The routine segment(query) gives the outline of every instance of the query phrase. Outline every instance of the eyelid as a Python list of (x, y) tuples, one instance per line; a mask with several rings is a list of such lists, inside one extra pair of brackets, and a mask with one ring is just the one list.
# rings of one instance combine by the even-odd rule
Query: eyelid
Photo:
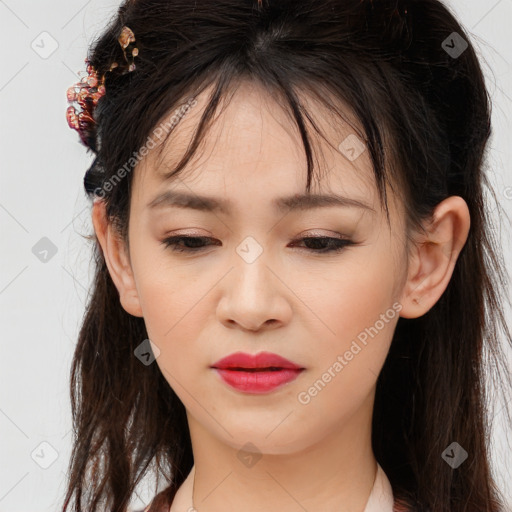
[(307, 230), (305, 231), (296, 236), (299, 237), (315, 236), (322, 237), (332, 237), (337, 238), (335, 237), (344, 238), (349, 238), (349, 235), (345, 235), (340, 233), (331, 231), (327, 231), (327, 232), (318, 228), (313, 228), (315, 229)]
[[(213, 235), (207, 231), (206, 235), (204, 232), (194, 231), (187, 231), (183, 232), (180, 230), (173, 230), (175, 231), (166, 232), (165, 236), (187, 236), (196, 237), (194, 236), (201, 237), (207, 236), (209, 237)], [(190, 228), (193, 229), (195, 228)]]

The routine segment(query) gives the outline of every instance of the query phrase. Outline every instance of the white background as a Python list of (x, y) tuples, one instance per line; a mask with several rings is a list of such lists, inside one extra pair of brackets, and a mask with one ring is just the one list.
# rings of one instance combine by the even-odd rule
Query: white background
[[(90, 206), (83, 191), (82, 178), (92, 158), (78, 142), (78, 133), (69, 129), (65, 117), (67, 88), (78, 80), (77, 71), (83, 71), (87, 47), (117, 9), (118, 1), (92, 0), (42, 1), (0, 0), (0, 131), (1, 157), (0, 222), (2, 249), (0, 253), (0, 307), (2, 338), (0, 360), (0, 512), (55, 511), (59, 509), (64, 491), (64, 479), (71, 447), (71, 418), (68, 387), (69, 369), (91, 277), (90, 252), (82, 236), (91, 233)], [(461, 0), (448, 3), (470, 33), (482, 60), (493, 102), (493, 135), (489, 160), (492, 178), (500, 201), (508, 214), (512, 213), (511, 132), (512, 96), (512, 41), (510, 35), (512, 0)], [(499, 484), (512, 501), (512, 448), (503, 428), (498, 426), (493, 435), (493, 459)], [(44, 264), (31, 250), (44, 237), (50, 239), (58, 252)], [(58, 47), (44, 59), (31, 48), (43, 37), (45, 41), (43, 52), (51, 50), (52, 40)], [(57, 453), (57, 460), (45, 470), (31, 458), (50, 461), (52, 450), (42, 442), (49, 443)], [(511, 263), (510, 231), (503, 236), (509, 272)], [(503, 407), (497, 406), (496, 419), (501, 422)], [(149, 498), (142, 489), (143, 502)]]

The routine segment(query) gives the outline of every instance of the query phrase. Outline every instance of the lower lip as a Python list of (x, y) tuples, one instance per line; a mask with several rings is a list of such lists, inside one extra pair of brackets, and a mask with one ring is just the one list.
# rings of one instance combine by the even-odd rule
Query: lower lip
[(252, 393), (267, 393), (297, 378), (303, 369), (293, 370), (295, 369), (284, 369), (276, 371), (247, 371), (223, 369), (219, 369), (215, 368), (216, 371), (224, 381), (233, 388), (243, 392)]

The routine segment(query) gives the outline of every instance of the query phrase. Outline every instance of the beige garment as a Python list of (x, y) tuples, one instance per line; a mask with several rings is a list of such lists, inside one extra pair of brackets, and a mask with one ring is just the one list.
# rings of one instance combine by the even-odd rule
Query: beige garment
[(393, 512), (394, 502), (394, 498), (391, 485), (387, 476), (380, 465), (377, 462), (377, 472), (374, 484), (367, 503), (364, 512)]

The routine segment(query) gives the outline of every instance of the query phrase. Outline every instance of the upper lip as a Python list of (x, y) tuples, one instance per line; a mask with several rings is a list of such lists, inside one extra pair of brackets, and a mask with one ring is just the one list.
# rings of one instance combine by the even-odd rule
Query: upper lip
[(256, 354), (252, 354), (240, 352), (235, 352), (215, 362), (211, 367), (219, 369), (240, 368), (245, 368), (249, 369), (256, 368), (270, 368), (270, 367), (286, 369), (305, 369), (291, 361), (276, 354), (268, 352), (261, 352)]

